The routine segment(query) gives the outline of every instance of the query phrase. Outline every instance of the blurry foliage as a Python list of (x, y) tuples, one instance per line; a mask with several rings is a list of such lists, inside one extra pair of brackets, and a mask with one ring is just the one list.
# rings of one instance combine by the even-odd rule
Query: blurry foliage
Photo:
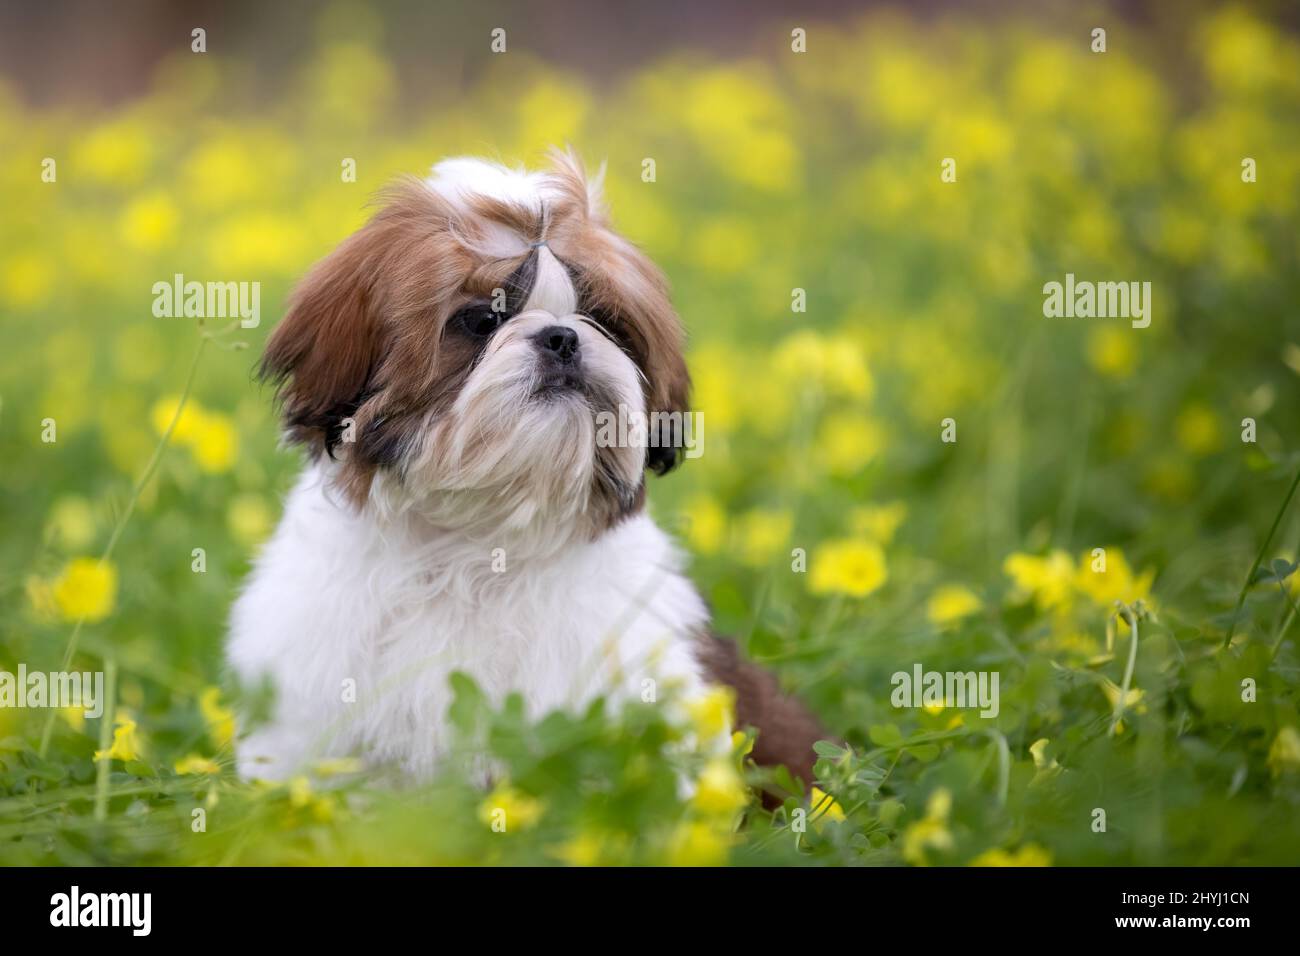
[[(1292, 631), (1297, 555), (1300, 507), (1284, 516), (1225, 648), (1230, 610), (1297, 465), (1297, 198), (1300, 194), (1300, 53), (1295, 38), (1234, 7), (1203, 16), (1173, 62), (1143, 55), (1155, 39), (1117, 21), (1104, 56), (1088, 52), (1087, 31), (953, 18), (922, 25), (893, 14), (810, 28), (809, 54), (792, 55), (775, 27), (771, 56), (725, 62), (674, 54), (603, 90), (513, 47), (452, 105), (437, 98), (416, 118), (395, 116), (395, 75), (382, 51), (383, 24), (348, 6), (325, 13), (309, 60), (283, 95), (259, 100), (218, 52), (167, 61), (150, 96), (107, 113), (29, 112), (0, 85), (0, 371), (4, 613), (0, 669), (58, 668), (75, 626), (77, 667), (119, 670), (114, 724), (61, 712), (42, 758), (43, 713), (0, 708), (0, 859), (6, 862), (517, 863), (907, 862), (921, 864), (1284, 863), (1300, 858), (1300, 663)], [(389, 178), (459, 152), (535, 161), (547, 145), (569, 142), (607, 171), (614, 221), (666, 268), (687, 326), (706, 454), (651, 487), (653, 512), (694, 554), (693, 572), (727, 630), (809, 702), (848, 745), (822, 744), (818, 790), (768, 813), (746, 798), (737, 777), (788, 795), (793, 782), (745, 764), (743, 734), (731, 761), (683, 755), (660, 706), (524, 720), (517, 699), (493, 712), (465, 680), (453, 709), (467, 746), (487, 747), (497, 771), (487, 794), (458, 760), (438, 783), (411, 791), (367, 787), (336, 766), (338, 784), (251, 785), (232, 775), (230, 704), (218, 694), (224, 614), (298, 464), (278, 447), (268, 394), (250, 383), (250, 366), (294, 278), (363, 220), (366, 197)], [(153, 318), (151, 284), (174, 276), (262, 282), (263, 326), (226, 334), (201, 358), (187, 408), (171, 427), (200, 335), (191, 320)], [(1116, 319), (1044, 319), (1041, 286), (1069, 272), (1088, 280), (1151, 280), (1155, 319), (1142, 331)], [(928, 670), (998, 670), (1001, 713), (890, 707), (890, 675), (921, 661)], [(97, 563), (168, 427), (172, 439), (104, 566)], [(1134, 640), (1114, 601), (1150, 607)], [(486, 822), (498, 805), (517, 824), (498, 834)], [(941, 158), (957, 158), (958, 183), (940, 183)], [(99, 820), (93, 811), (99, 768), (109, 784)], [(1242, 157), (1258, 161), (1259, 183), (1241, 182)], [(38, 179), (45, 156), (58, 160), (57, 184)], [(1242, 418), (1258, 420), (1258, 443), (1240, 441)], [(341, 183), (340, 163), (355, 158), (359, 182)], [(56, 419), (57, 443), (39, 441), (43, 418)], [(942, 419), (956, 420), (957, 443), (940, 442)], [(806, 289), (807, 313), (791, 312), (792, 289)], [(640, 181), (643, 158), (656, 159), (657, 182)], [(1094, 807), (1107, 811), (1107, 833), (1092, 832)]]

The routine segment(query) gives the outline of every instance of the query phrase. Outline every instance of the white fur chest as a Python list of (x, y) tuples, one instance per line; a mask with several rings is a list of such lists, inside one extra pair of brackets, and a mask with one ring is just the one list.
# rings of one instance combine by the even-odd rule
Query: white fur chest
[(704, 603), (680, 571), (680, 559), (668, 538), (641, 512), (591, 541), (574, 542), (547, 554), (529, 554), (523, 545), (432, 533), (412, 518), (359, 515), (324, 491), (320, 471), (313, 466), (302, 476), (232, 615), (228, 662), (245, 685), (269, 677), (276, 694), (272, 720), (239, 744), (239, 770), (247, 776), (281, 780), (319, 759), (354, 755), (420, 778), (432, 773), (448, 742), (449, 675), (456, 670), (471, 675), (495, 703), (517, 690), (534, 717), (556, 708), (577, 709), (596, 696), (639, 696), (653, 679), (659, 699), (673, 682), (689, 695), (703, 685), (692, 642), (708, 620)]

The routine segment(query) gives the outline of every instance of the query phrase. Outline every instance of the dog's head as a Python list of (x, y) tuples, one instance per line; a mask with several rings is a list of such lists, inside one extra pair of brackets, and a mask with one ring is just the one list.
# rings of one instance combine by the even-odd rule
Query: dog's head
[(644, 254), (609, 228), (597, 181), (589, 181), (574, 156), (555, 152), (547, 172), (529, 173), (474, 159), (453, 159), (437, 164), (430, 179), (404, 181), (389, 189), (373, 219), (315, 267), (294, 292), (287, 314), (269, 340), (260, 371), (278, 385), (288, 437), (328, 461), (333, 482), (360, 508), (369, 501), (419, 510), (441, 524), (533, 527), (564, 522), (594, 533), (642, 506), (646, 468), (662, 473), (675, 465), (680, 449), (655, 441), (598, 441), (601, 417), (686, 413), (689, 381), (682, 353), (683, 335), (662, 275)]

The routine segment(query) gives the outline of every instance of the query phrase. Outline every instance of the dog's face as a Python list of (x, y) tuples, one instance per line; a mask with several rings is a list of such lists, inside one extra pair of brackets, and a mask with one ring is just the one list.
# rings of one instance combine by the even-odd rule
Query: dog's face
[(686, 413), (689, 382), (682, 354), (682, 332), (661, 273), (641, 252), (610, 229), (595, 185), (572, 156), (556, 153), (548, 173), (522, 173), (470, 158), (442, 162), (427, 181), (406, 181), (390, 190), (375, 217), (314, 268), (293, 294), (288, 313), (271, 336), (261, 370), (279, 385), (288, 437), (333, 460), (333, 478), (354, 503), (414, 508), (443, 525), (553, 529), (558, 522), (593, 534), (642, 506), (646, 467), (662, 474), (676, 463), (678, 449), (597, 441), (597, 414)]

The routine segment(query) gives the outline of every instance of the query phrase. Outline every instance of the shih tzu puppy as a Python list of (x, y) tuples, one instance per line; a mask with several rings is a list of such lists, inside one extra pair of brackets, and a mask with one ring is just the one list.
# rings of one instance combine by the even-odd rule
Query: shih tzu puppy
[(753, 757), (762, 764), (782, 763), (808, 784), (821, 727), (799, 703), (782, 695), (774, 678), (741, 658), (732, 643), (712, 635), (706, 604), (682, 572), (681, 555), (646, 512), (646, 471), (663, 474), (678, 463), (682, 449), (649, 433), (639, 441), (601, 441), (601, 415), (644, 420), (687, 413), (689, 384), (680, 325), (663, 276), (645, 255), (609, 227), (599, 188), (570, 153), (555, 153), (547, 172), (526, 172), (467, 157), (441, 162), (427, 180), (410, 179), (390, 189), (374, 217), (315, 267), (300, 284), (266, 348), (260, 372), (278, 386), (287, 439), (306, 448), (309, 460), (233, 611), (227, 658), (241, 684), (269, 681), (276, 691), (270, 720), (248, 731), (238, 745), (239, 770), (249, 778), (282, 779), (327, 758), (354, 757), (413, 779), (428, 778), (449, 746), (449, 674), (466, 671), (494, 702), (519, 691), (531, 716), (581, 708), (595, 697), (690, 700), (719, 682), (735, 689), (737, 724), (759, 729)]

